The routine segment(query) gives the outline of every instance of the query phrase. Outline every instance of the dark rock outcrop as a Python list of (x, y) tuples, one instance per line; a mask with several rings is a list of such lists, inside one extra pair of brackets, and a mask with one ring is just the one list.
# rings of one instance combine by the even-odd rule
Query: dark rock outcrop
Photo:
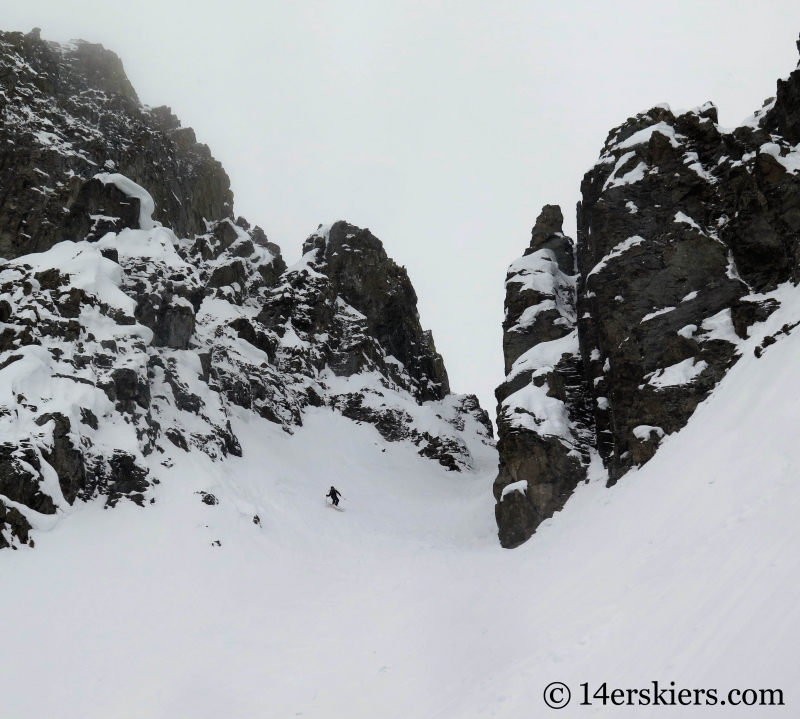
[[(255, 321), (235, 325), (240, 337), (264, 344), (270, 336), (277, 336), (274, 352), (276, 366), (283, 372), (322, 380), (317, 388), (310, 388), (304, 399), (307, 404), (327, 404), (355, 421), (372, 423), (387, 441), (409, 440), (419, 448), (420, 454), (436, 460), (453, 471), (470, 465), (469, 450), (456, 435), (426, 435), (415, 427), (411, 409), (396, 405), (397, 392), (409, 393), (417, 405), (430, 401), (447, 403), (443, 410), (455, 414), (452, 426), (459, 430), (457, 416), (468, 415), (475, 419), (486, 442), (491, 441), (491, 425), (474, 396), (451, 397), (444, 362), (436, 350), (431, 333), (421, 328), (416, 305), (417, 299), (405, 269), (396, 265), (387, 255), (381, 242), (368, 231), (342, 221), (320, 229), (305, 241), (302, 262), (287, 270), (269, 293)], [(338, 389), (332, 378), (349, 378), (357, 375), (374, 376), (378, 386)]]
[(497, 390), (500, 467), (494, 485), (496, 517), (503, 546), (514, 547), (528, 539), (542, 521), (561, 508), (579, 481), (585, 478), (593, 435), (592, 413), (585, 407), (588, 391), (580, 363), (575, 311), (575, 277), (573, 241), (562, 233), (563, 218), (559, 206), (545, 206), (534, 227), (531, 241), (523, 256), (511, 264), (507, 277), (503, 344), (507, 379)]
[(86, 484), (85, 470), (83, 454), (79, 448), (75, 446), (70, 435), (71, 427), (69, 418), (60, 413), (46, 413), (37, 418), (36, 424), (41, 427), (46, 427), (51, 422), (53, 423), (51, 444), (49, 449), (43, 449), (44, 458), (56, 472), (63, 496), (69, 504), (73, 504), (75, 500), (85, 488)]
[(32, 529), (32, 527), (25, 517), (17, 508), (8, 506), (0, 499), (0, 550), (14, 545), (11, 542), (18, 541), (23, 544), (30, 544), (29, 533)]
[(193, 306), (188, 302), (179, 298), (173, 302), (172, 293), (168, 290), (162, 294), (149, 294), (142, 298), (136, 308), (135, 317), (142, 324), (153, 330), (154, 334), (153, 345), (159, 347), (168, 347), (174, 349), (188, 349), (190, 340), (195, 328), (195, 312)]
[(328, 363), (337, 375), (349, 376), (368, 368), (379, 368), (382, 373), (400, 383), (420, 401), (440, 400), (449, 393), (449, 383), (442, 358), (436, 351), (431, 332), (422, 330), (416, 305), (417, 298), (405, 269), (398, 266), (388, 257), (381, 242), (368, 231), (341, 221), (308, 237), (303, 247), (304, 266), (287, 273), (270, 295), (258, 318), (265, 326), (283, 336), (289, 326), (308, 335), (328, 335), (317, 351), (308, 355), (307, 363), (320, 367)]
[[(529, 508), (533, 485), (542, 482), (569, 489), (585, 475), (585, 469), (562, 458), (555, 459), (542, 448), (556, 446), (558, 434), (546, 426), (567, 411), (570, 426), (591, 407), (583, 426), (592, 429), (584, 446), (597, 451), (608, 472), (609, 485), (653, 456), (662, 438), (684, 427), (692, 413), (739, 357), (738, 346), (756, 322), (763, 322), (778, 307), (776, 300), (762, 296), (784, 282), (800, 282), (800, 118), (800, 69), (778, 82), (777, 95), (743, 125), (731, 131), (718, 127), (716, 109), (711, 103), (677, 116), (664, 104), (632, 118), (610, 132), (599, 160), (583, 179), (578, 209), (576, 314), (579, 361), (572, 367), (583, 390), (559, 395), (565, 407), (540, 402), (530, 415), (535, 439), (524, 444), (525, 433), (509, 433), (509, 395), (513, 392), (533, 393), (527, 376), (519, 370), (520, 355), (531, 342), (556, 342), (549, 333), (567, 332), (566, 325), (557, 329), (542, 320), (519, 329), (517, 317), (541, 301), (538, 295), (509, 290), (504, 340), (507, 380), (499, 389), (500, 473), (495, 485), (498, 525), (503, 546), (513, 546), (526, 539), (540, 522), (559, 508), (556, 503), (537, 516)], [(538, 223), (540, 242), (554, 231), (556, 212), (547, 207)], [(512, 467), (527, 467), (528, 492), (501, 493), (522, 474)], [(560, 384), (548, 378), (549, 395)], [(755, 356), (773, 341), (766, 337)], [(553, 262), (569, 264), (567, 253)]]
[(40, 460), (37, 452), (34, 447), (27, 443), (16, 445), (4, 442), (0, 447), (0, 494), (13, 501), (17, 502), (43, 514), (54, 514), (56, 510), (52, 497), (42, 490), (41, 484), (43, 480)]
[(138, 464), (135, 457), (130, 453), (119, 450), (115, 450), (113, 455), (109, 461), (110, 473), (108, 488), (109, 495), (108, 504), (113, 507), (124, 494), (141, 506), (144, 502), (144, 493), (151, 484), (146, 478), (149, 471)]
[[(730, 246), (717, 231), (726, 208), (719, 203), (719, 187), (725, 184), (723, 155), (726, 143), (714, 124), (717, 112), (709, 105), (676, 118), (662, 106), (627, 123), (611, 135), (598, 164), (587, 174), (582, 186), (583, 200), (579, 207), (578, 261), (581, 277), (578, 307), (582, 358), (592, 388), (598, 429), (598, 450), (606, 463), (612, 482), (653, 453), (655, 444), (639, 438), (636, 427), (654, 426), (669, 434), (682, 428), (697, 405), (723, 376), (735, 358), (736, 347), (722, 332), (704, 329), (704, 323), (719, 314), (719, 322), (730, 324), (730, 307), (749, 291), (729, 257)], [(685, 362), (692, 382), (658, 382), (665, 369)], [(627, 173), (633, 171), (635, 181), (626, 181)]]
[(150, 109), (140, 104), (117, 55), (99, 45), (79, 41), (63, 46), (42, 40), (37, 33), (0, 32), (0, 257), (10, 258), (46, 250), (63, 239), (97, 238), (108, 231), (138, 226), (138, 201), (124, 196), (117, 188), (92, 179), (99, 171), (119, 172), (145, 188), (155, 200), (154, 219), (171, 228), (179, 237), (205, 233), (207, 222), (232, 217), (233, 199), (228, 176), (206, 146), (197, 142), (192, 128), (183, 128), (168, 107)]

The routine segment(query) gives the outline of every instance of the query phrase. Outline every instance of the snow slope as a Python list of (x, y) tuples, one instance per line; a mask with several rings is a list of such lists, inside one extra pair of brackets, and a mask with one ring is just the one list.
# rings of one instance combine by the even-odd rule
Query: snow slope
[[(550, 716), (541, 694), (550, 681), (565, 681), (573, 690), (573, 702), (557, 716), (646, 717), (798, 717), (800, 615), (800, 443), (796, 441), (800, 420), (800, 329), (783, 335), (757, 359), (752, 352), (761, 339), (800, 315), (800, 291), (785, 287), (774, 294), (783, 304), (741, 347), (743, 356), (680, 433), (665, 437), (655, 458), (608, 490), (597, 466), (558, 515), (542, 524), (532, 540), (511, 552), (498, 547), (492, 513), (495, 452), (485, 445), (471, 447), (477, 470), (459, 475), (423, 458), (405, 443), (386, 444), (372, 425), (357, 425), (328, 409), (309, 409), (304, 426), (291, 436), (248, 412), (231, 419), (244, 455), (221, 463), (168, 446), (167, 454), (147, 457), (158, 484), (155, 504), (142, 509), (127, 501), (105, 511), (99, 502), (76, 505), (70, 520), (35, 534), (36, 546), (0, 554), (0, 693), (3, 717), (158, 718), (318, 717), (445, 718)], [(681, 688), (715, 688), (720, 699), (731, 689), (782, 688), (785, 707), (579, 707), (578, 687), (645, 688), (655, 680)], [(332, 483), (345, 493), (344, 515), (325, 508), (323, 496)], [(198, 491), (214, 493), (219, 505), (203, 504)]]

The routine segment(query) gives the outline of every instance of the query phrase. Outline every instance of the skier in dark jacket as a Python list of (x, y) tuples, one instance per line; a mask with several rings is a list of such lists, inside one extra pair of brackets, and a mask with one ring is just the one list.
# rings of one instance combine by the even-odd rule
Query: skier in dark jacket
[(331, 498), (333, 506), (338, 506), (339, 500), (341, 493), (332, 486), (331, 487), (329, 493), (325, 496)]

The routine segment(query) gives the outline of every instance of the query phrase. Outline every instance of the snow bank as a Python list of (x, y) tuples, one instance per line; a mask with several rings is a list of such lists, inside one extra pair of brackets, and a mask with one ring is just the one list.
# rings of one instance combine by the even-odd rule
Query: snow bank
[(179, 240), (170, 229), (160, 226), (154, 226), (148, 230), (124, 229), (116, 234), (110, 233), (96, 244), (100, 249), (111, 248), (117, 249), (120, 259), (129, 258), (145, 258), (163, 263), (168, 267), (175, 269), (188, 268), (189, 264), (181, 258), (176, 249)]
[(575, 354), (579, 351), (577, 330), (573, 330), (571, 333), (559, 339), (538, 344), (520, 356), (514, 363), (506, 381), (510, 381), (523, 372), (551, 369), (556, 365), (564, 354)]
[(155, 204), (151, 195), (142, 187), (126, 176), (118, 173), (99, 173), (93, 176), (105, 185), (112, 184), (129, 197), (138, 199), (140, 203), (139, 225), (141, 230), (151, 230), (157, 225), (152, 219), (152, 215), (155, 209)]
[(635, 235), (617, 244), (610, 253), (601, 259), (588, 274), (587, 278), (600, 272), (607, 266), (610, 261), (622, 255), (628, 250), (645, 242), (644, 238)]
[(658, 316), (674, 311), (676, 308), (672, 306), (656, 310), (646, 315), (641, 319), (640, 324), (650, 320)]
[(776, 143), (765, 143), (760, 147), (759, 152), (773, 156), (786, 170), (790, 174), (795, 175), (800, 169), (800, 146), (792, 147), (789, 152), (783, 155), (781, 153), (782, 147)]
[(668, 138), (672, 147), (676, 148), (680, 147), (679, 138), (682, 140), (686, 138), (677, 134), (672, 126), (662, 121), (634, 133), (625, 140), (614, 145), (614, 149), (625, 149), (649, 142), (653, 133), (657, 132)]
[(697, 378), (709, 365), (704, 361), (697, 361), (693, 358), (689, 358), (681, 362), (656, 371), (648, 380), (648, 384), (660, 389), (667, 387), (689, 384)]
[(636, 438), (643, 441), (648, 441), (653, 433), (655, 433), (659, 439), (665, 437), (665, 432), (661, 427), (648, 425), (640, 425), (631, 430)]
[(521, 481), (514, 482), (505, 486), (501, 493), (500, 501), (503, 501), (504, 497), (511, 493), (515, 491), (526, 493), (528, 488), (528, 484), (527, 480), (519, 480)]
[(607, 179), (602, 189), (604, 190), (620, 186), (630, 184), (640, 181), (644, 176), (648, 166), (642, 161), (637, 166), (626, 173), (622, 176), (616, 177), (617, 171), (631, 158), (636, 154), (633, 152), (629, 152), (624, 154), (618, 159), (612, 172)]

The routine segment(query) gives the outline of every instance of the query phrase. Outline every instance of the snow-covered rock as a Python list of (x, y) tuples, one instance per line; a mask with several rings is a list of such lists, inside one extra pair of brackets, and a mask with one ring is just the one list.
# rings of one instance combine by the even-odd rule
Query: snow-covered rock
[[(780, 305), (775, 289), (800, 280), (800, 181), (797, 157), (800, 144), (800, 69), (787, 78), (778, 82), (777, 94), (741, 126), (730, 130), (718, 125), (716, 108), (711, 102), (677, 116), (664, 104), (631, 118), (610, 132), (599, 159), (583, 179), (577, 217), (576, 274), (568, 282), (576, 291), (573, 312), (563, 313), (564, 303), (552, 289), (549, 303), (533, 297), (524, 300), (525, 312), (510, 314), (505, 326), (506, 381), (499, 390), (500, 472), (494, 488), (498, 500), (504, 485), (525, 477), (531, 485), (574, 487), (586, 469), (553, 461), (540, 461), (541, 446), (570, 448), (576, 425), (571, 416), (590, 408), (585, 445), (598, 451), (608, 472), (610, 484), (653, 457), (663, 436), (682, 430), (697, 407), (741, 357), (743, 341), (763, 333), (763, 324)], [(575, 358), (576, 384), (587, 389), (565, 399), (555, 396), (552, 382), (544, 383), (538, 365), (552, 366), (558, 353)], [(496, 505), (501, 541), (508, 546), (509, 527), (529, 526), (519, 537), (523, 537), (549, 513), (536, 516), (534, 491), (513, 495), (527, 511), (507, 520), (508, 501)], [(565, 338), (540, 334), (540, 342), (522, 356), (514, 348), (526, 324), (537, 322)], [(757, 355), (793, 330), (791, 322), (781, 334), (767, 336), (754, 350)], [(525, 433), (543, 438), (530, 448), (511, 446)], [(540, 269), (534, 277), (565, 286), (566, 280)], [(533, 261), (533, 255), (513, 263), (511, 273)], [(565, 316), (549, 325), (537, 318)], [(523, 294), (510, 291), (507, 306)], [(506, 430), (515, 424), (526, 428), (507, 435)], [(547, 512), (557, 510), (566, 498), (562, 496)], [(659, 434), (641, 431), (642, 427), (659, 428)]]
[[(149, 197), (153, 203), (153, 218), (183, 238), (204, 232), (207, 223), (233, 216), (233, 196), (227, 174), (203, 144), (197, 142), (192, 128), (184, 128), (168, 107), (151, 108), (140, 104), (119, 57), (99, 44), (77, 41), (63, 45), (42, 40), (37, 29), (26, 35), (16, 32), (0, 32), (0, 166), (4, 175), (0, 195), (0, 256), (7, 259), (46, 250), (61, 240), (99, 239), (107, 231), (139, 226), (141, 200)], [(130, 197), (124, 177), (143, 190), (139, 197)]]
[[(501, 544), (505, 547), (515, 547), (528, 539), (542, 521), (561, 508), (579, 481), (585, 477), (593, 449), (592, 412), (586, 405), (589, 392), (582, 372), (575, 312), (576, 278), (573, 241), (562, 233), (563, 217), (559, 206), (545, 206), (532, 231), (532, 239), (523, 256), (510, 265), (507, 276), (503, 343), (506, 367), (506, 381), (497, 389), (500, 468), (494, 484), (495, 510)], [(523, 486), (526, 491), (508, 493), (506, 488)]]
[(168, 445), (216, 464), (243, 452), (229, 420), (240, 411), (265, 418), (290, 435), (301, 425), (308, 407), (329, 407), (353, 422), (373, 424), (385, 441), (404, 443), (411, 451), (457, 472), (474, 468), (470, 445), (493, 446), (491, 423), (473, 395), (451, 396), (445, 369), (430, 332), (421, 329), (412, 282), (371, 233), (342, 222), (315, 232), (306, 240), (302, 261), (287, 270), (278, 247), (258, 228), (232, 214), (232, 197), (224, 171), (165, 108), (151, 110), (140, 105), (116, 55), (83, 41), (66, 46), (43, 42), (37, 32), (0, 34), (0, 67), (4, 68), (0, 152), (10, 182), (3, 186), (0, 226), (0, 287), (0, 547), (32, 541), (31, 532), (72, 511), (75, 503), (99, 499), (112, 508), (124, 497), (142, 506), (154, 502), (160, 472), (172, 466)]

